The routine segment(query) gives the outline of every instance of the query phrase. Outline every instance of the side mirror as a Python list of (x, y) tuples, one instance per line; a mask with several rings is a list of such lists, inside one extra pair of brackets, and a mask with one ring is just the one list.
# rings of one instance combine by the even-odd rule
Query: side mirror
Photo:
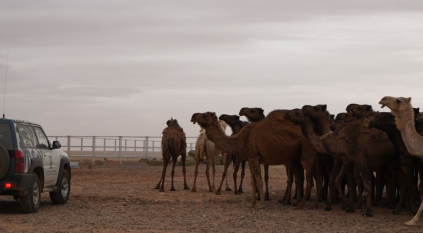
[(57, 149), (61, 148), (61, 145), (59, 141), (54, 141), (53, 140), (52, 149)]

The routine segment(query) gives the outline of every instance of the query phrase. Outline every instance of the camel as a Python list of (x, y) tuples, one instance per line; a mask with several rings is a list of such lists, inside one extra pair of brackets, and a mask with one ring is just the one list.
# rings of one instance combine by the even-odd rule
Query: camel
[[(325, 105), (310, 106), (306, 105), (301, 109), (301, 114), (309, 119), (303, 123), (303, 125), (308, 139), (316, 151), (331, 155), (335, 158), (339, 158), (343, 161), (354, 165), (360, 173), (363, 180), (364, 189), (367, 194), (367, 208), (364, 215), (371, 217), (373, 214), (371, 203), (371, 188), (372, 168), (380, 167), (390, 161), (395, 155), (394, 153), (395, 149), (384, 132), (374, 129), (368, 129), (369, 118), (357, 120), (347, 124), (342, 128), (334, 132), (330, 131), (330, 117)], [(351, 195), (347, 210), (353, 210)], [(346, 171), (341, 170), (337, 178)], [(347, 201), (342, 195), (343, 202)], [(356, 180), (358, 174), (354, 173)], [(336, 186), (339, 190), (340, 185)]]
[(171, 119), (167, 121), (167, 128), (164, 129), (162, 133), (162, 147), (163, 165), (163, 169), (161, 178), (158, 183), (155, 189), (159, 189), (160, 188), (159, 192), (164, 192), (164, 183), (166, 172), (167, 167), (169, 163), (170, 158), (172, 158), (172, 170), (171, 175), (172, 179), (172, 183), (170, 191), (176, 191), (173, 182), (175, 166), (177, 162), (177, 157), (181, 154), (182, 161), (184, 181), (184, 189), (189, 189), (186, 180), (186, 170), (185, 166), (186, 156), (186, 136), (183, 130), (179, 125), (176, 119), (171, 118)]
[[(249, 206), (259, 208), (264, 208), (263, 182), (261, 174), (260, 163), (271, 165), (286, 164), (296, 159), (309, 157), (312, 155), (316, 158), (318, 158), (316, 153), (307, 142), (307, 140), (302, 134), (300, 128), (288, 121), (274, 117), (267, 117), (263, 120), (259, 122), (250, 124), (242, 128), (240, 132), (233, 136), (227, 136), (219, 129), (217, 115), (213, 112), (208, 112), (204, 113), (194, 113), (190, 121), (197, 124), (206, 129), (207, 137), (217, 145), (221, 149), (229, 154), (237, 154), (242, 156), (242, 158), (248, 161), (251, 176), (252, 196)], [(312, 161), (309, 159), (306, 167), (307, 181), (311, 176), (315, 178), (317, 187), (316, 192), (316, 199), (314, 207), (317, 208), (322, 183), (319, 171), (316, 167), (319, 161)], [(260, 199), (256, 206), (255, 189), (259, 189)], [(307, 194), (312, 190), (311, 182), (307, 182)], [(301, 203), (297, 208), (303, 208), (306, 196), (304, 196)]]
[[(217, 196), (221, 194), (221, 187), (226, 176), (227, 172), (227, 170), (232, 159), (233, 156), (234, 158), (234, 170), (233, 174), (235, 194), (236, 195), (243, 193), (242, 185), (243, 183), (243, 179), (245, 175), (245, 167), (246, 161), (242, 159), (243, 158), (239, 155), (233, 154), (232, 156), (230, 155), (227, 156), (224, 162), (224, 171), (222, 174), (222, 179), (219, 187), (217, 191), (216, 192)], [(219, 120), (225, 121), (227, 125), (229, 125), (232, 131), (232, 136), (238, 133), (242, 128), (243, 127), (249, 123), (247, 122), (240, 121), (239, 116), (235, 115), (231, 115), (223, 114), (219, 117)], [(241, 178), (239, 188), (237, 186), (237, 173), (242, 162), (242, 165)]]
[[(398, 130), (400, 130), (403, 141), (409, 153), (422, 159), (423, 159), (423, 136), (419, 135), (416, 130), (415, 125), (414, 115), (413, 108), (411, 104), (411, 98), (397, 97), (386, 96), (381, 99), (379, 103), (383, 109), (386, 105), (391, 111), (391, 112), (395, 117), (395, 122)], [(415, 216), (409, 221), (405, 222), (406, 225), (415, 225), (418, 221), (423, 210), (423, 201), (421, 204)]]
[[(252, 108), (245, 107), (240, 110), (239, 115), (244, 116), (251, 122), (258, 122), (264, 119), (265, 117), (263, 109), (258, 107)], [(286, 164), (286, 171), (288, 179), (287, 182), (287, 188), (284, 195), (282, 199), (277, 202), (285, 204), (290, 204), (291, 197), (291, 193), (293, 181), (293, 173), (292, 168), (298, 166), (298, 164)], [(268, 165), (264, 165), (265, 181), (266, 190), (265, 193), (265, 200), (270, 200), (268, 187), (269, 173), (269, 169)], [(271, 112), (271, 116), (280, 116), (282, 120), (285, 112), (284, 110), (276, 110)], [(301, 178), (301, 186), (296, 188), (300, 188), (301, 194), (303, 193), (303, 178)], [(292, 162), (298, 162), (297, 160)], [(300, 200), (300, 196), (297, 200)]]
[[(214, 143), (207, 138), (206, 133), (204, 128), (201, 128), (200, 133), (198, 137), (196, 142), (195, 159), (196, 164), (194, 174), (194, 181), (193, 185), (192, 192), (197, 192), (196, 186), (196, 182), (198, 174), (198, 165), (202, 162), (204, 154), (207, 159), (207, 164), (205, 173), (208, 181), (209, 192), (215, 192), (215, 171), (216, 173), (215, 164), (215, 159), (220, 153), (221, 155), (221, 150), (217, 147), (216, 147)], [(220, 121), (220, 126), (223, 132), (225, 131), (227, 126), (224, 121)], [(212, 168), (212, 181), (211, 183), (209, 173), (210, 165)], [(226, 190), (230, 191), (229, 184), (226, 178)], [(223, 154), (222, 155), (223, 158), (228, 157)]]
[[(377, 128), (386, 132), (389, 138), (396, 148), (401, 157), (401, 163), (397, 165), (402, 167), (397, 167), (399, 175), (393, 177), (396, 181), (397, 185), (400, 189), (400, 198), (398, 203), (396, 207), (393, 211), (393, 214), (398, 215), (406, 196), (409, 201), (412, 214), (415, 213), (415, 198), (413, 190), (417, 190), (417, 187), (413, 187), (412, 180), (413, 179), (414, 167), (411, 160), (414, 159), (408, 152), (401, 137), (401, 133), (396, 127), (395, 121), (395, 117), (390, 113), (384, 112), (382, 113), (376, 113), (369, 125), (369, 128)], [(417, 115), (419, 110), (415, 108), (415, 116)]]

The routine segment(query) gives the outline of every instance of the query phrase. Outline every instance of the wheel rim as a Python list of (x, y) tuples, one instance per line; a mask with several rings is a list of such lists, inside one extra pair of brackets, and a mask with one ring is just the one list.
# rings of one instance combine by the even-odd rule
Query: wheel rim
[(63, 177), (61, 185), (61, 193), (63, 197), (66, 197), (68, 195), (69, 189), (69, 183), (67, 178), (65, 177)]
[(38, 183), (36, 181), (33, 186), (33, 200), (34, 204), (38, 204), (40, 196), (40, 192)]

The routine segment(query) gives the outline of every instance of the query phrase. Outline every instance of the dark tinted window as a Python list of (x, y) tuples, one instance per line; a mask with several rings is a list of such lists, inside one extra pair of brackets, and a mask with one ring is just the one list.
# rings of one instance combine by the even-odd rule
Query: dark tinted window
[(28, 125), (24, 125), (18, 124), (17, 127), (17, 132), (19, 136), (19, 146), (22, 148), (36, 148), (36, 139), (35, 134), (32, 127)]
[(13, 149), (13, 144), (12, 140), (11, 129), (9, 124), (0, 124), (0, 143), (6, 147), (8, 149)]

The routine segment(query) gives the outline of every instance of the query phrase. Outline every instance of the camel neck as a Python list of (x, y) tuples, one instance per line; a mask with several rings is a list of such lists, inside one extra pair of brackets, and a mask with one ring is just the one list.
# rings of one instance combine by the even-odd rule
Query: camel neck
[(319, 153), (324, 154), (328, 154), (324, 146), (323, 145), (321, 138), (320, 140), (321, 135), (320, 137), (315, 131), (314, 123), (309, 119), (307, 120), (305, 120), (301, 125), (301, 126), (303, 133), (309, 141), (312, 147)]
[(232, 135), (234, 135), (240, 131), (242, 127), (239, 122), (233, 125), (230, 125), (232, 131)]
[(400, 112), (392, 111), (392, 112), (395, 116), (396, 123), (397, 127), (401, 132), (401, 135), (405, 145), (409, 153), (416, 156), (423, 158), (423, 149), (421, 145), (423, 145), (423, 137), (416, 132), (414, 118), (412, 108), (407, 111)]
[(229, 137), (224, 133), (220, 127), (218, 122), (216, 120), (215, 124), (209, 125), (206, 129), (206, 134), (207, 138), (213, 142), (218, 148), (227, 153), (233, 154), (237, 154), (237, 142), (236, 138), (230, 137)]

